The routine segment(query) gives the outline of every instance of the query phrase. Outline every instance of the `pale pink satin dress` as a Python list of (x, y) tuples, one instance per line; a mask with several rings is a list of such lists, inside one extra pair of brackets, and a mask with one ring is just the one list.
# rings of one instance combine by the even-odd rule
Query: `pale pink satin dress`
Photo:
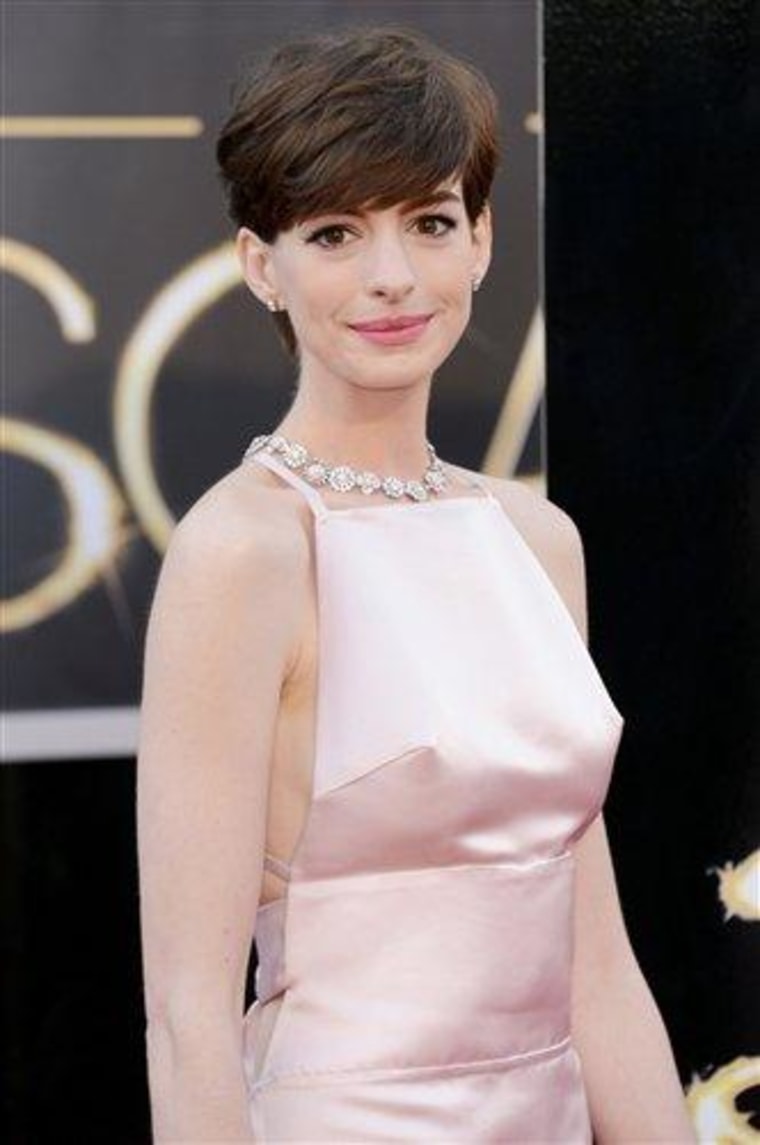
[[(286, 898), (260, 907), (256, 918), (257, 1000), (244, 1019), (244, 1059), (256, 1141), (336, 1142), (590, 1142), (591, 1134), (585, 1089), (569, 1023), (574, 871), (571, 846), (602, 808), (623, 723), (566, 606), (536, 557), (484, 481), (473, 495), (329, 509), (321, 495), (277, 456), (257, 452), (248, 455), (300, 490), (314, 512), (319, 618), (319, 660), (314, 785), (308, 818), (290, 867)], [(260, 1029), (264, 1011), (276, 998), (281, 1004), (265, 1055)]]

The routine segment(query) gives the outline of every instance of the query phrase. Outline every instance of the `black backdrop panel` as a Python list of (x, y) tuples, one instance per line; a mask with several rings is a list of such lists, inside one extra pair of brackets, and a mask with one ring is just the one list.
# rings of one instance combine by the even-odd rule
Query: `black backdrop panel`
[(760, 577), (760, 270), (758, 240), (760, 97), (757, 6), (736, 0), (689, 4), (588, 3), (548, 0), (546, 7), (546, 302), (548, 337), (547, 433), (550, 495), (574, 515), (585, 538), (595, 647), (613, 694), (627, 718), (607, 811), (624, 907), (636, 951), (667, 1020), (685, 1082), (696, 1076), (690, 1100), (704, 1140), (747, 1140), (747, 1128), (733, 1100), (742, 1091), (745, 1112), (757, 1104), (760, 1063)]

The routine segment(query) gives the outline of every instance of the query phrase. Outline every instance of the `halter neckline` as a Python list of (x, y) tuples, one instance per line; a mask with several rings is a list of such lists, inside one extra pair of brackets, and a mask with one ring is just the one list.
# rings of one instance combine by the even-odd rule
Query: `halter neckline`
[(334, 507), (328, 504), (317, 489), (271, 454), (259, 451), (249, 455), (248, 462), (257, 462), (282, 477), (284, 481), (300, 491), (308, 502), (317, 520), (335, 519), (342, 515), (351, 516), (358, 514), (368, 517), (375, 513), (425, 512), (431, 509), (454, 504), (472, 505), (478, 503), (491, 506), (496, 505), (501, 511), (501, 503), (480, 475), (470, 474), (470, 484), (483, 492), (453, 497), (438, 497), (423, 501), (401, 501), (397, 503), (365, 504), (358, 503), (342, 507)]

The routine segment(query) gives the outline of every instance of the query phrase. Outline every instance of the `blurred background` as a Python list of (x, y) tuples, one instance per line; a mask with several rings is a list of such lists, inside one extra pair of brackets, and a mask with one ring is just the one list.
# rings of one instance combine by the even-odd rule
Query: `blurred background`
[(419, 29), (483, 69), (501, 100), (504, 157), (495, 188), (496, 254), (464, 342), (436, 379), (428, 433), (441, 456), (456, 463), (529, 482), (573, 515), (586, 543), (591, 651), (626, 724), (606, 812), (622, 899), (633, 943), (668, 1025), (695, 1123), (703, 1141), (760, 1141), (759, 885), (760, 575), (758, 340), (758, 17), (748, 0), (696, 0), (693, 4), (547, 0), (362, 2), (94, 2), (3, 5), (3, 559), (2, 977), (3, 1141), (143, 1142), (150, 1138), (144, 1058), (134, 821), (134, 771), (145, 626), (158, 568), (174, 523), (209, 485), (238, 463), (250, 438), (273, 427), (293, 397), (294, 376), (266, 314), (240, 284), (213, 158), (214, 136), (227, 111), (231, 85), (255, 53), (286, 36), (356, 23), (395, 23)]

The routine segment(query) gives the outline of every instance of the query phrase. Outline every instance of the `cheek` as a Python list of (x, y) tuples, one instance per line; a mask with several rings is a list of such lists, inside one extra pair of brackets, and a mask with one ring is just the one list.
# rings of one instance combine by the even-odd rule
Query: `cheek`
[(446, 309), (454, 324), (468, 321), (472, 304), (472, 283), (470, 275), (462, 272), (462, 266), (457, 266), (449, 275), (445, 283), (443, 283), (441, 292), (447, 304)]
[(329, 306), (324, 283), (320, 282), (320, 277), (302, 273), (303, 269), (299, 267), (299, 273), (283, 273), (280, 278), (281, 290), (286, 303), (290, 319), (300, 343), (307, 344), (319, 336), (320, 325), (324, 322)]
[(301, 268), (298, 276), (291, 276), (283, 282), (285, 295), (289, 298), (293, 312), (310, 321), (325, 321), (345, 300), (345, 289), (341, 275), (323, 267), (311, 268), (306, 272)]
[(452, 306), (459, 307), (469, 304), (469, 300), (472, 290), (472, 274), (471, 270), (472, 256), (470, 251), (463, 248), (450, 251), (445, 264), (429, 268), (433, 284), (437, 285), (438, 292), (445, 297)]
[(454, 312), (453, 310), (451, 320), (449, 325), (450, 339), (453, 346), (462, 336), (469, 323), (471, 315), (471, 298), (469, 292), (465, 292), (460, 298), (459, 304)]
[(446, 321), (445, 325), (446, 337), (451, 349), (457, 343), (463, 334), (470, 320), (472, 309), (472, 286), (470, 277), (463, 278), (460, 271), (450, 278), (446, 298), (447, 303), (445, 311)]

